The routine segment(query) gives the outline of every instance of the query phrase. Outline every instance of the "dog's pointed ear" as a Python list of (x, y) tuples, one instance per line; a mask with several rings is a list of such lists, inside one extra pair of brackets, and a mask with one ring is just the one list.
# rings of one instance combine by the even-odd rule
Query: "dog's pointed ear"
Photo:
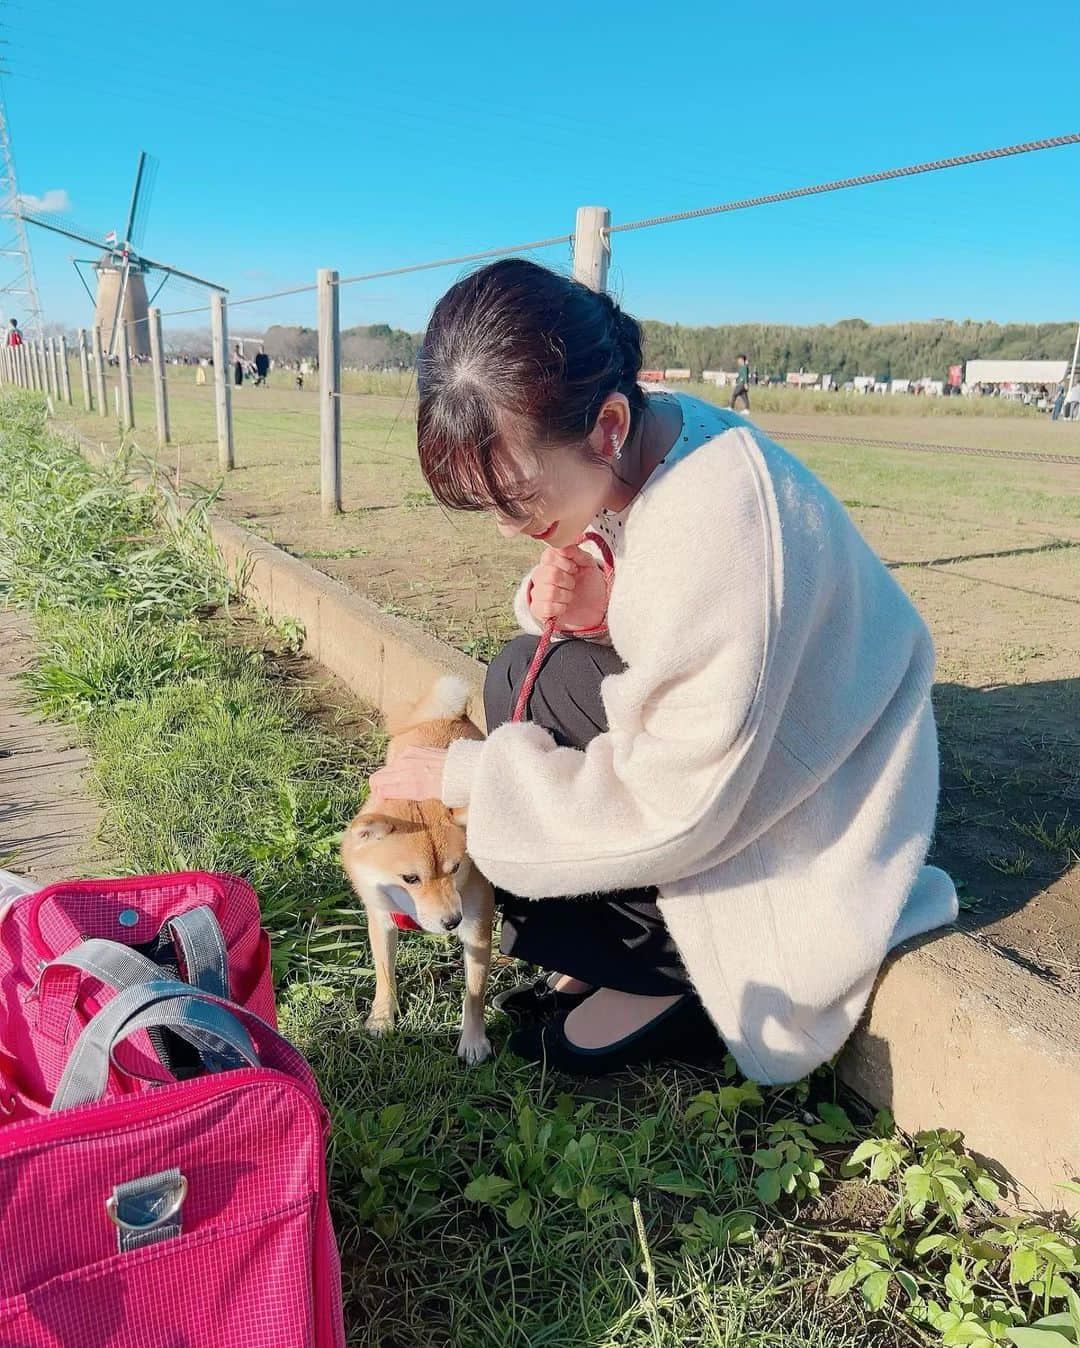
[(356, 844), (365, 844), (382, 840), (395, 830), (395, 819), (377, 813), (359, 814), (352, 822), (347, 831), (347, 839)]
[(454, 822), (462, 827), (466, 827), (468, 818), (468, 805), (448, 807), (450, 816)]

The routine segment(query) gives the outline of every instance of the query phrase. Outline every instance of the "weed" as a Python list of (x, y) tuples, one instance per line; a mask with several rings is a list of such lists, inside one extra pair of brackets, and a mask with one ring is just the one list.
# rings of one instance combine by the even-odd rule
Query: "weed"
[(1069, 865), (1080, 852), (1080, 824), (1071, 823), (1067, 811), (1063, 818), (1048, 824), (1046, 814), (1038, 815), (1030, 821), (1009, 820), (1015, 831), (1031, 839), (1065, 865)]
[(988, 865), (993, 869), (1004, 875), (1023, 875), (1028, 873), (1033, 863), (1033, 859), (1021, 848), (1010, 854), (996, 855), (987, 855), (986, 860)]

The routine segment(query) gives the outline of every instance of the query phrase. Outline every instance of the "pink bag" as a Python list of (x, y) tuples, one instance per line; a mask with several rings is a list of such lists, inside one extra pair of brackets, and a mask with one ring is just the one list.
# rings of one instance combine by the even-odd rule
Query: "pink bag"
[[(116, 993), (115, 969), (83, 970), (57, 961), (89, 938), (101, 938), (130, 947), (159, 966), (159, 976), (178, 976), (249, 1008), (263, 1020), (276, 1024), (269, 964), (269, 938), (261, 929), (258, 899), (247, 882), (232, 876), (201, 871), (120, 878), (63, 881), (13, 899), (0, 916), (0, 1081), (7, 1076), (13, 1114), (20, 1117), (47, 1110), (69, 1054), (83, 1026)], [(123, 1050), (127, 1073), (114, 1074), (112, 1093), (129, 1093), (140, 1088), (130, 1074), (161, 1078), (160, 1053), (144, 1034)], [(147, 971), (134, 976), (144, 982)]]
[[(252, 1002), (270, 999), (265, 954), (255, 909), (252, 941), (247, 887), (228, 877), (191, 875), (70, 883), (15, 899), (0, 915), (4, 1020), (0, 1027), (0, 1133), (0, 1348), (344, 1348), (339, 1265), (326, 1197), (325, 1154), (328, 1118), (305, 1060), (260, 1016), (209, 989), (247, 969)], [(64, 1035), (54, 1035), (47, 1055), (39, 1042), (53, 1030), (51, 1010), (44, 1018), (26, 969), (32, 954), (40, 958), (37, 983), (78, 976)], [(47, 960), (38, 951), (85, 923), (99, 927), (110, 907), (113, 927), (131, 912), (140, 950), (94, 936)], [(40, 1069), (57, 1078), (46, 1105), (25, 1092), (28, 1079), (41, 1089)], [(181, 967), (199, 986), (169, 976), (153, 956)], [(179, 1057), (186, 1080), (169, 1079)], [(31, 1053), (31, 1071), (23, 1070), (22, 1049)]]

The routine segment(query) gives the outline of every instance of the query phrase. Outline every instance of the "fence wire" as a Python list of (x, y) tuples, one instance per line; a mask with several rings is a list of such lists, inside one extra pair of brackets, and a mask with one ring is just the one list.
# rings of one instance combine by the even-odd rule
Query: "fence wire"
[[(814, 185), (790, 189), (611, 225), (602, 232), (605, 236), (805, 197), (982, 162), (1080, 143), (1080, 132), (1007, 145), (834, 180)], [(342, 277), (336, 282), (339, 286), (539, 249), (573, 242), (573, 234), (560, 234), (540, 239)], [(275, 291), (228, 300), (229, 307), (315, 291), (315, 284), (304, 284)], [(205, 311), (208, 306), (164, 311), (163, 318)]]

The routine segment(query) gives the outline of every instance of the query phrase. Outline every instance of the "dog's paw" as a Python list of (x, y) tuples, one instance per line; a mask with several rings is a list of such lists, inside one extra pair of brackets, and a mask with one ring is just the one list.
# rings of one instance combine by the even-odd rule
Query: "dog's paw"
[(395, 1025), (395, 1015), (393, 1011), (377, 1011), (373, 1009), (365, 1022), (365, 1028), (369, 1035), (376, 1037), (385, 1037), (393, 1032)]
[(457, 1056), (466, 1064), (471, 1066), (480, 1064), (489, 1058), (492, 1054), (492, 1047), (485, 1033), (481, 1031), (471, 1033), (463, 1032), (457, 1046)]

